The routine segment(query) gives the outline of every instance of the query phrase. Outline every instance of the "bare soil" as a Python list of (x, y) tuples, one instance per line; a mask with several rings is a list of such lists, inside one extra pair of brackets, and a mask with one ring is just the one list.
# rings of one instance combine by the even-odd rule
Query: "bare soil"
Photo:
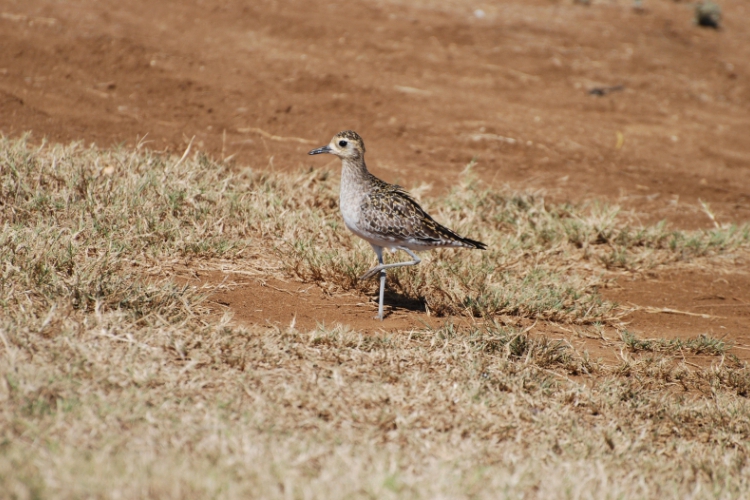
[[(634, 223), (665, 219), (677, 228), (707, 228), (714, 224), (699, 203), (708, 202), (719, 223), (748, 221), (750, 212), (750, 5), (743, 0), (723, 0), (724, 23), (721, 31), (694, 26), (690, 3), (667, 0), (645, 2), (645, 10), (634, 10), (630, 1), (593, 2), (588, 7), (568, 1), (535, 0), (491, 2), (369, 0), (361, 2), (306, 0), (215, 1), (7, 0), (0, 9), (0, 132), (15, 136), (31, 130), (35, 140), (136, 145), (181, 153), (194, 137), (194, 147), (218, 158), (259, 169), (339, 168), (337, 162), (308, 157), (307, 150), (325, 144), (338, 130), (355, 129), (366, 139), (369, 166), (376, 175), (408, 187), (431, 183), (427, 196), (439, 196), (450, 188), (471, 158), (478, 158), (476, 171), (489, 185), (543, 191), (554, 201), (602, 199), (631, 211)], [(620, 280), (604, 296), (623, 304), (641, 306), (626, 319), (632, 332), (647, 337), (693, 336), (704, 333), (735, 343), (735, 355), (750, 360), (750, 278), (746, 264), (720, 275), (695, 269), (664, 270)], [(290, 324), (309, 328), (320, 322), (341, 322), (370, 331), (382, 328), (406, 330), (446, 319), (429, 317), (420, 304), (392, 295), (386, 299), (399, 307), (385, 323), (374, 322), (372, 301), (359, 295), (332, 296), (305, 284), (236, 279), (236, 287), (213, 298), (215, 303), (245, 322)], [(590, 90), (623, 87), (597, 96)]]

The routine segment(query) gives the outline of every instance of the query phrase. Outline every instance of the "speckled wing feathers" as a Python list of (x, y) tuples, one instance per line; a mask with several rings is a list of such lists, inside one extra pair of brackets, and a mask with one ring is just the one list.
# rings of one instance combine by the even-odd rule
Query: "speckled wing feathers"
[(386, 239), (405, 242), (409, 241), (424, 248), (447, 247), (486, 248), (483, 243), (460, 236), (455, 232), (436, 222), (430, 215), (425, 212), (413, 198), (399, 186), (389, 184), (373, 177), (371, 189), (362, 202), (360, 223), (362, 229)]

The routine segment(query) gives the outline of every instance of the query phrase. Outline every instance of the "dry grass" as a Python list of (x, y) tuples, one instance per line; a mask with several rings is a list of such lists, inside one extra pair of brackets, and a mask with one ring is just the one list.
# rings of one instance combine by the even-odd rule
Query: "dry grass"
[[(31, 333), (5, 334), (1, 421), (3, 432), (0, 480), (3, 491), (23, 496), (74, 498), (84, 496), (120, 498), (248, 497), (261, 498), (495, 498), (503, 492), (515, 498), (525, 492), (539, 498), (597, 498), (650, 497), (737, 498), (748, 491), (747, 439), (750, 435), (750, 405), (719, 377), (748, 377), (746, 368), (718, 369), (698, 375), (681, 364), (662, 360), (638, 361), (610, 371), (585, 362), (567, 347), (495, 328), (474, 332), (426, 332), (371, 338), (341, 328), (305, 333), (215, 326), (200, 328), (139, 328), (114, 317), (91, 320), (86, 330), (72, 322), (55, 336)], [(594, 372), (578, 383), (567, 374)]]
[(651, 341), (647, 348), (624, 335), (621, 364), (607, 368), (564, 343), (536, 337), (492, 322), (496, 313), (578, 322), (609, 321), (614, 310), (595, 293), (611, 266), (632, 270), (684, 260), (730, 255), (748, 243), (748, 227), (686, 233), (659, 226), (631, 230), (609, 207), (547, 206), (539, 195), (503, 195), (481, 190), (470, 179), (439, 204), (426, 202), (438, 219), (489, 243), (492, 251), (460, 254), (447, 251), (427, 265), (394, 274), (393, 285), (411, 297), (420, 297), (435, 311), (485, 317), (484, 327), (456, 329), (449, 321), (443, 328), (371, 337), (339, 327), (306, 332), (241, 327), (209, 315), (202, 298), (211, 290), (175, 285), (166, 273), (172, 263), (283, 273), (335, 288), (369, 287), (353, 280), (369, 263), (369, 249), (344, 232), (336, 212), (336, 176), (313, 171), (291, 176), (238, 172), (198, 156), (178, 164), (176, 159), (139, 151), (98, 151), (78, 146), (31, 148), (23, 142), (3, 140), (0, 146), (0, 496), (11, 498), (501, 498), (604, 498), (645, 497), (738, 498), (750, 491), (747, 441), (750, 437), (749, 377), (747, 367), (723, 355), (723, 347), (705, 338), (689, 345), (696, 349), (712, 346), (716, 361), (710, 369), (696, 370), (672, 352), (689, 348)]

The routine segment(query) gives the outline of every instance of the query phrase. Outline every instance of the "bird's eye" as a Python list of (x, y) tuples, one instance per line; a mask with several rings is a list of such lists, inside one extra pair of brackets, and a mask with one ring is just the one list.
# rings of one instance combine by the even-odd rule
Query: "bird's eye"
[(340, 140), (338, 144), (339, 144), (340, 147), (346, 147), (347, 145), (348, 144), (346, 140)]

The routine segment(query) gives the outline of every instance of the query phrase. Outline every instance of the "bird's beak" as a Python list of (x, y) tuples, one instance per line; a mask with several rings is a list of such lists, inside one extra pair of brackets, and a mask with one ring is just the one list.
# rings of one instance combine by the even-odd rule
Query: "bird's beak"
[(332, 153), (332, 150), (329, 145), (312, 150), (307, 154), (311, 155), (314, 155), (328, 153)]

